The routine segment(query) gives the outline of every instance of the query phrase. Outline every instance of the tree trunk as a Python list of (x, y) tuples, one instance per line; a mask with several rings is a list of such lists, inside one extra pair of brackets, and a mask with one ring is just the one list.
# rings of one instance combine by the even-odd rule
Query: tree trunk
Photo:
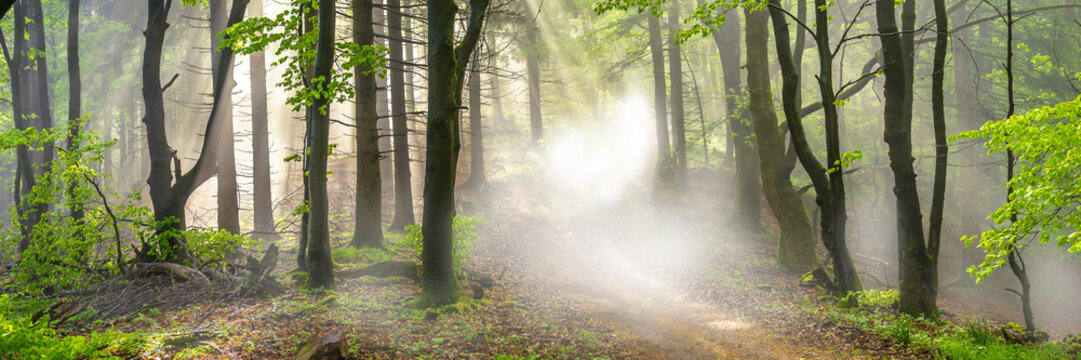
[[(527, 72), (527, 76), (529, 97), (531, 143), (535, 144), (543, 139), (543, 124), (541, 100), (540, 85), (539, 59), (542, 45), (539, 41), (538, 27), (534, 20), (530, 20), (525, 24), (526, 28), (526, 32), (524, 48)], [(534, 16), (529, 11), (525, 11), (525, 16), (530, 17)]]
[(902, 312), (916, 316), (937, 317), (936, 295), (931, 264), (932, 259), (928, 256), (924, 240), (916, 177), (913, 166), (910, 113), (905, 110), (909, 84), (905, 52), (896, 23), (895, 4), (892, 0), (876, 0), (876, 14), (882, 47), (885, 79), (884, 90), (884, 138), (889, 148), (890, 166), (894, 176), (894, 193), (896, 197), (896, 206), (900, 285), (900, 307)]
[(668, 51), (669, 57), (670, 92), (672, 152), (674, 182), (677, 186), (684, 187), (688, 185), (687, 173), (686, 142), (686, 135), (684, 115), (681, 47), (677, 40), (677, 34), (680, 28), (679, 7), (678, 0), (669, 0), (668, 28), (669, 34), (669, 47)]
[[(268, 113), (265, 54), (262, 50), (254, 53), (250, 57), (251, 74), (252, 120), (253, 174), (254, 231), (257, 237), (275, 239), (277, 235), (273, 210), (271, 172), (270, 168), (269, 117)], [(253, 0), (250, 7), (251, 17), (263, 17), (263, 0)]]
[[(74, 149), (80, 146), (80, 136), (82, 107), (81, 96), (82, 90), (79, 53), (79, 31), (80, 15), (79, 0), (69, 0), (68, 7), (67, 61), (68, 65), (69, 89), (68, 130), (67, 145), (69, 149)], [(76, 183), (72, 182), (69, 186), (68, 193), (71, 202), (71, 217), (77, 221), (82, 220), (84, 213), (81, 204), (75, 201), (76, 193)]]
[(234, 234), (240, 234), (238, 190), (234, 143), (234, 131), (232, 109), (232, 91), (235, 85), (232, 73), (234, 62), (222, 63), (218, 60), (222, 54), (218, 48), (221, 38), (219, 34), (225, 30), (228, 21), (227, 16), (228, 0), (210, 0), (210, 17), (212, 73), (217, 74), (224, 72), (225, 80), (225, 86), (220, 90), (223, 107), (214, 122), (218, 127), (219, 137), (215, 143), (218, 148), (215, 152), (217, 168), (217, 217), (218, 227)]
[(947, 178), (947, 164), (948, 148), (945, 125), (944, 80), (949, 32), (945, 0), (934, 0), (936, 32), (932, 77), (932, 101), (933, 123), (936, 156), (928, 234), (927, 251), (931, 261), (932, 287), (938, 289), (938, 256), (940, 247)]
[(475, 58), (474, 63), (471, 69), (468, 80), (469, 96), (469, 107), (470, 123), (469, 127), (470, 139), (470, 177), (463, 186), (478, 188), (483, 187), (487, 182), (485, 171), (484, 151), (483, 140), (481, 85), (480, 72)]
[[(327, 189), (327, 163), (329, 139), (329, 125), (330, 99), (327, 94), (316, 95), (307, 111), (307, 118), (311, 125), (311, 135), (309, 164), (309, 189), (310, 193), (308, 235), (308, 256), (309, 278), (307, 289), (334, 289), (333, 261), (331, 257), (329, 233), (329, 207)], [(318, 32), (317, 51), (314, 66), (313, 79), (329, 79), (333, 69), (335, 33), (335, 0), (318, 0)]]
[[(146, 109), (143, 121), (146, 126), (151, 165), (150, 174), (147, 180), (156, 221), (160, 224), (157, 232), (162, 232), (185, 229), (184, 211), (186, 203), (193, 190), (216, 173), (214, 165), (216, 143), (220, 129), (214, 121), (219, 112), (226, 111), (232, 106), (223, 102), (223, 92), (228, 74), (232, 72), (232, 49), (223, 49), (219, 57), (219, 67), (225, 70), (216, 74), (213, 85), (215, 97), (212, 108), (205, 130), (205, 136), (198, 159), (188, 172), (181, 174), (174, 184), (173, 167), (175, 161), (176, 173), (180, 173), (180, 160), (169, 145), (166, 131), (163, 92), (160, 76), (162, 51), (165, 33), (169, 25), (166, 21), (171, 2), (163, 0), (148, 0), (148, 15), (143, 63), (143, 93)], [(182, 261), (191, 261), (191, 256), (183, 239), (175, 236), (169, 238), (168, 249), (160, 249), (159, 257)], [(227, 25), (235, 24), (243, 18), (247, 0), (234, 0)], [(153, 249), (144, 246), (141, 252), (144, 257)]]
[[(305, 131), (303, 135), (302, 168), (302, 181), (303, 189), (302, 206), (310, 206), (311, 193), (310, 190), (310, 152), (306, 151), (311, 145), (312, 123), (305, 113)], [(310, 211), (304, 211), (301, 215), (298, 238), (297, 268), (301, 271), (309, 271), (308, 260), (309, 238), (308, 230), (310, 222)], [(312, 7), (310, 2), (301, 2), (299, 5), (304, 18), (301, 31), (305, 34), (315, 31), (315, 23), (312, 19), (317, 17)], [(306, 77), (314, 71), (311, 64), (305, 64)]]
[(408, 225), (415, 223), (411, 182), (407, 118), (405, 112), (404, 65), (402, 43), (402, 21), (400, 0), (387, 0), (388, 43), (390, 50), (390, 82), (391, 110), (393, 126), (394, 164), (395, 216), (391, 224), (390, 229), (399, 230)]
[(789, 178), (791, 170), (785, 157), (785, 141), (779, 131), (777, 118), (772, 103), (769, 75), (768, 50), (768, 15), (761, 11), (750, 12), (748, 9), (745, 13), (746, 18), (747, 70), (747, 81), (750, 94), (750, 108), (758, 144), (757, 148), (759, 157), (763, 188), (768, 202), (781, 228), (777, 259), (782, 268), (800, 271), (810, 270), (818, 264), (817, 254), (813, 251), (814, 241), (813, 230), (805, 209)]
[[(1027, 268), (1015, 242), (1010, 244), (1008, 263), (1011, 271), (1019, 281), (1022, 287), (1021, 295), (1023, 315), (1026, 325), (1026, 330), (1033, 333), (1036, 329), (1031, 306), (1031, 285), (1027, 272)], [(1005, 69), (1007, 80), (1007, 92), (1008, 110), (1006, 119), (1015, 115), (1014, 77), (1013, 70), (1014, 42), (1013, 38), (1014, 24), (1012, 0), (1007, 0), (1006, 9), (1006, 23), (1007, 27), (1006, 46), (1006, 60)], [(1007, 175), (1006, 179), (1007, 189), (1007, 198), (1005, 202), (1009, 203), (1013, 190), (1009, 183), (1012, 179), (1015, 171), (1016, 159), (1012, 150), (1007, 149)], [(1009, 219), (1012, 226), (1018, 219), (1015, 211)]]
[[(15, 36), (15, 56), (19, 58), (18, 62), (23, 68), (18, 73), (19, 89), (23, 90), (25, 96), (19, 96), (23, 129), (28, 128), (46, 129), (53, 127), (53, 120), (48, 79), (47, 50), (45, 38), (42, 5), (40, 0), (25, 0), (16, 7)], [(27, 196), (37, 184), (35, 177), (50, 172), (55, 152), (53, 143), (45, 143), (42, 150), (25, 150), (23, 158), (18, 164), (22, 166), (21, 197)], [(50, 207), (48, 203), (31, 199), (29, 203), (24, 203), (20, 208), (25, 219), (22, 226), (23, 236), (17, 248), (21, 252), (30, 246), (30, 234)]]
[[(394, 167), (392, 155), (393, 151), (391, 127), (391, 111), (389, 105), (389, 96), (388, 79), (384, 77), (376, 77), (377, 90), (376, 107), (379, 118), (378, 122), (380, 159), (380, 174), (382, 183), (390, 186), (392, 192), (397, 193), (393, 186), (396, 186), (394, 175)], [(387, 19), (384, 5), (386, 1), (380, 2), (373, 0), (373, 30), (375, 34), (375, 44), (382, 46), (389, 45), (386, 41), (387, 33), (385, 25)]]
[(723, 78), (726, 119), (730, 134), (728, 141), (731, 145), (735, 166), (735, 182), (736, 202), (734, 210), (734, 223), (748, 233), (757, 234), (762, 232), (761, 219), (761, 206), (762, 186), (756, 151), (754, 149), (756, 141), (751, 127), (748, 122), (748, 111), (740, 105), (743, 91), (740, 72), (741, 44), (740, 40), (741, 34), (739, 11), (731, 11), (726, 14), (727, 19), (720, 29), (711, 33), (718, 50)]
[[(354, 216), (355, 224), (351, 246), (359, 248), (364, 247), (384, 247), (384, 240), (382, 230), (382, 189), (379, 164), (378, 129), (378, 113), (375, 105), (377, 92), (374, 72), (365, 74), (366, 69), (359, 66), (354, 69), (356, 93), (354, 107), (356, 127), (356, 208)], [(353, 31), (354, 43), (364, 46), (374, 45), (374, 34), (372, 22), (373, 5), (371, 0), (353, 0)]]
[(649, 39), (652, 61), (654, 91), (655, 129), (658, 149), (656, 163), (656, 179), (659, 189), (665, 186), (671, 181), (673, 169), (670, 163), (671, 155), (667, 117), (667, 90), (663, 49), (663, 42), (660, 29), (659, 19), (651, 14), (647, 14)]
[(427, 157), (425, 179), (423, 221), (422, 280), (422, 295), (418, 302), (422, 306), (438, 306), (456, 302), (463, 298), (463, 291), (456, 276), (452, 258), (453, 244), (454, 189), (455, 185), (457, 154), (460, 148), (459, 131), (459, 109), (461, 105), (462, 80), (468, 62), (480, 36), (489, 0), (471, 0), (470, 20), (463, 41), (455, 47), (455, 19), (458, 9), (453, 0), (428, 0), (428, 45), (428, 73), (429, 85), (428, 98)]
[[(833, 55), (828, 31), (816, 32), (816, 42), (819, 55), (820, 71), (818, 83), (823, 104), (827, 104), (824, 111), (827, 152), (827, 160), (831, 167), (830, 172), (821, 164), (808, 143), (800, 114), (800, 102), (798, 95), (800, 88), (800, 76), (796, 69), (796, 63), (788, 50), (789, 46), (787, 18), (781, 10), (780, 0), (772, 0), (769, 5), (774, 29), (776, 48), (784, 82), (783, 87), (784, 112), (791, 136), (793, 148), (801, 164), (811, 179), (816, 193), (816, 201), (821, 211), (820, 229), (823, 243), (833, 259), (835, 279), (838, 285), (836, 290), (841, 294), (862, 290), (861, 285), (846, 245), (845, 227), (847, 218), (843, 177), (843, 171), (835, 165), (841, 160), (840, 153), (838, 122), (832, 80)], [(827, 5), (821, 0), (816, 0), (816, 28), (828, 29)], [(801, 251), (814, 251), (813, 242), (810, 248)]]

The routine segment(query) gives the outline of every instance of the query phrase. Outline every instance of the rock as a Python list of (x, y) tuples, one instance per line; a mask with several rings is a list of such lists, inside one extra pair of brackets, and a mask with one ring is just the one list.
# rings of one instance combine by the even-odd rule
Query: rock
[(297, 360), (339, 360), (345, 358), (347, 346), (347, 344), (340, 329), (335, 329), (322, 336), (312, 334), (307, 341), (301, 348), (295, 358)]
[(480, 283), (470, 280), (462, 280), (462, 287), (465, 295), (472, 299), (479, 300), (483, 298), (485, 291), (485, 287)]
[(486, 288), (493, 286), (494, 282), (492, 276), (477, 270), (468, 268), (462, 268), (463, 278), (469, 280), (473, 281), (477, 283)]
[(1011, 322), (999, 328), (999, 332), (1002, 337), (1007, 343), (1016, 344), (1028, 344), (1044, 342), (1048, 340), (1049, 336), (1046, 332), (1040, 331), (1028, 332), (1024, 326)]

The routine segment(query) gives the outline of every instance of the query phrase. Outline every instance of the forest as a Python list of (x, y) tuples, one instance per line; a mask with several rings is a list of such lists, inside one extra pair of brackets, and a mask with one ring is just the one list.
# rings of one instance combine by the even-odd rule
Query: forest
[(1081, 116), (1081, 2), (1059, 0), (0, 0), (0, 359), (1081, 359)]

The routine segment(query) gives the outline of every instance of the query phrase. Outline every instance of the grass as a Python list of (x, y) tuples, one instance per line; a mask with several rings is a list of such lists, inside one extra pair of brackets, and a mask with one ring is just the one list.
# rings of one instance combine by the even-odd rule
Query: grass
[(987, 359), (991, 360), (1002, 359), (1081, 359), (1078, 355), (1067, 353), (1067, 346), (1057, 342), (1048, 342), (1032, 344), (1012, 344), (999, 337), (996, 330), (984, 322), (968, 321), (963, 324), (955, 324), (951, 322), (912, 317), (892, 310), (896, 301), (896, 291), (866, 291), (854, 295), (859, 296), (861, 308), (845, 308), (841, 306), (844, 300), (831, 297), (826, 301), (815, 304), (804, 302), (801, 309), (839, 323), (846, 324), (889, 340), (895, 344), (936, 359), (966, 360)]

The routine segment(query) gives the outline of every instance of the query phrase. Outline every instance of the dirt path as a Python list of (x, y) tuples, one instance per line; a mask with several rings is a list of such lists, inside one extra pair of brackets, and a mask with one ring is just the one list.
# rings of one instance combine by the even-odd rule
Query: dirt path
[(490, 190), (497, 200), (489, 203), (501, 222), (508, 222), (514, 249), (533, 275), (563, 296), (576, 300), (597, 320), (622, 336), (640, 339), (655, 346), (671, 359), (789, 359), (822, 357), (817, 350), (783, 336), (762, 331), (740, 316), (694, 300), (686, 280), (697, 275), (713, 257), (721, 231), (708, 218), (718, 215), (697, 204), (680, 204), (671, 211), (658, 208), (648, 195), (639, 194), (630, 198), (604, 203), (591, 202), (587, 195), (545, 190), (551, 187), (539, 180), (526, 185)]

